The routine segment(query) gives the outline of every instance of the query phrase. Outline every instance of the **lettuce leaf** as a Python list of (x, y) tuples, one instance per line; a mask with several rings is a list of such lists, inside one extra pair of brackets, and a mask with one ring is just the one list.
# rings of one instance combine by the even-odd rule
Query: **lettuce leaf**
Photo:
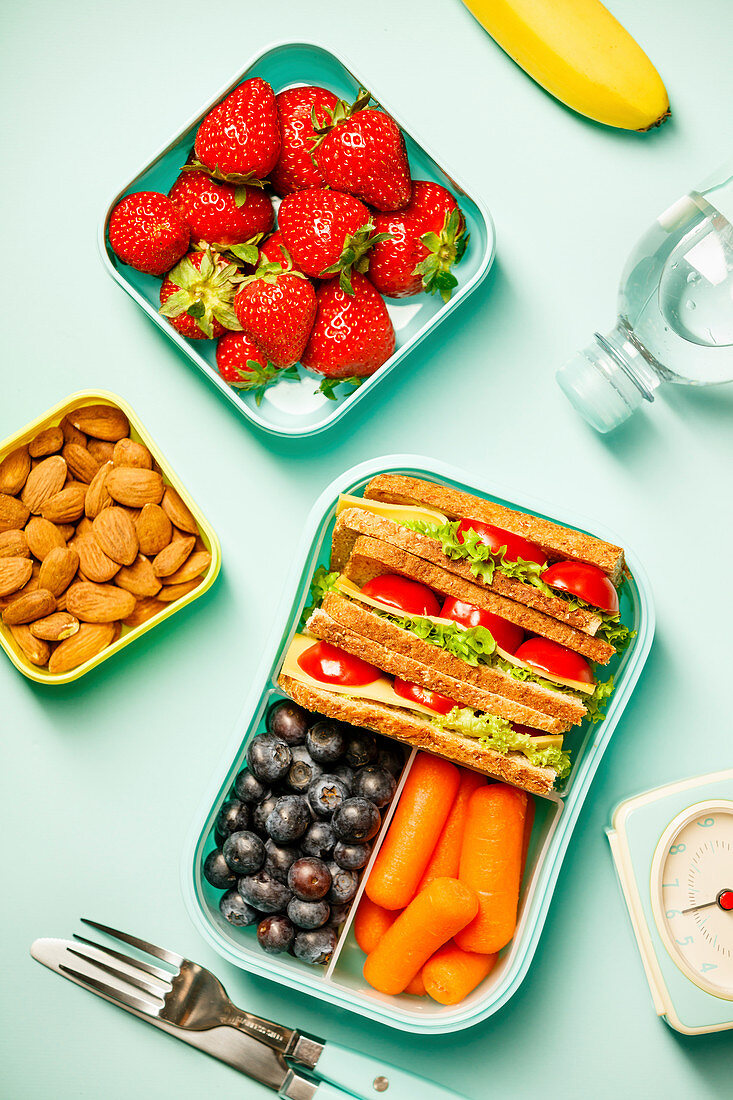
[(312, 611), (319, 607), (328, 592), (336, 590), (336, 582), (341, 577), (340, 571), (328, 572), (325, 566), (319, 566), (315, 571), (311, 583), (309, 593), (309, 601), (303, 610), (299, 624), (299, 629), (303, 628)]
[(425, 521), (408, 521), (404, 525), (415, 532), (437, 540), (441, 543), (443, 553), (452, 560), (465, 560), (469, 562), (470, 572), (485, 583), (489, 585), (496, 571), (534, 586), (546, 595), (555, 596), (555, 592), (541, 580), (542, 566), (535, 562), (530, 562), (520, 558), (515, 561), (506, 560), (504, 547), (495, 553), (488, 546), (481, 542), (479, 534), (472, 530), (467, 533), (463, 542), (459, 541), (457, 534), (460, 521), (450, 521), (442, 525)]
[(602, 721), (606, 718), (605, 706), (612, 693), (614, 685), (614, 677), (612, 676), (606, 681), (597, 683), (593, 694), (584, 699), (587, 709), (587, 720), (593, 723), (597, 723)]
[(388, 619), (402, 629), (409, 630), (419, 638), (448, 652), (469, 664), (475, 666), (482, 662), (482, 658), (491, 656), (496, 648), (496, 644), (489, 630), (481, 626), (464, 629), (455, 623), (440, 624), (423, 617), (393, 615), (370, 606), (369, 610), (384, 618)]
[(502, 754), (515, 751), (523, 754), (531, 764), (541, 767), (548, 767), (556, 771), (558, 778), (562, 778), (568, 774), (571, 768), (569, 754), (556, 745), (543, 748), (535, 748), (533, 736), (514, 730), (510, 723), (494, 715), (478, 714), (470, 708), (454, 707), (447, 715), (434, 717), (431, 722), (440, 730), (450, 730), (478, 739), (482, 746)]

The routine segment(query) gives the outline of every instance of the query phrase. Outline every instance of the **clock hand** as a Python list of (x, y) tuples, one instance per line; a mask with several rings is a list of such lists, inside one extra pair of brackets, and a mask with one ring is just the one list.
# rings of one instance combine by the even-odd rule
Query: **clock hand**
[(717, 905), (718, 904), (717, 899), (713, 899), (713, 900), (705, 903), (699, 904), (695, 906), (690, 907), (682, 911), (682, 916), (698, 910)]
[(722, 889), (715, 898), (711, 901), (690, 907), (682, 911), (683, 915), (702, 909), (716, 905), (720, 907), (723, 911), (729, 911), (733, 910), (733, 891), (726, 889)]

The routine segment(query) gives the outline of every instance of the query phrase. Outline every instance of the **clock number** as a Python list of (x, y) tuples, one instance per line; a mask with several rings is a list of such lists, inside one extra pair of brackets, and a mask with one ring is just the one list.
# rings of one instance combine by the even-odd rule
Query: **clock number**
[(701, 968), (701, 972), (704, 973), (718, 968), (717, 964), (707, 963), (707, 962), (702, 964)]
[(698, 827), (705, 827), (705, 828), (713, 826), (715, 822), (715, 818), (709, 817), (705, 819), (697, 822)]
[(674, 883), (664, 883), (662, 884), (663, 888), (666, 888), (679, 887), (679, 879), (676, 879)]
[(679, 910), (670, 909), (666, 911), (666, 916), (669, 920), (680, 914)]
[(694, 942), (693, 936), (688, 936), (683, 939), (676, 939), (676, 943), (681, 946), (684, 946)]
[(669, 852), (670, 855), (674, 855), (685, 851), (687, 846), (683, 843), (679, 844), (674, 844), (670, 847)]

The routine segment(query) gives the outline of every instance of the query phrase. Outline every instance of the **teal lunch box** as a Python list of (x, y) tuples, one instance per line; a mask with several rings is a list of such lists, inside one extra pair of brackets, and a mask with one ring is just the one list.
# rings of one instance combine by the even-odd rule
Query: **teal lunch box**
[[(558, 511), (535, 498), (483, 480), (477, 486), (468, 475), (451, 466), (417, 456), (384, 456), (355, 467), (338, 477), (319, 498), (305, 527), (302, 549), (284, 591), (275, 626), (220, 770), (205, 797), (184, 852), (182, 870), (184, 895), (192, 919), (209, 943), (229, 962), (388, 1025), (413, 1033), (446, 1033), (470, 1026), (494, 1014), (516, 991), (527, 972), (541, 933), (567, 845), (598, 765), (640, 675), (653, 641), (654, 615), (649, 584), (638, 559), (627, 549), (626, 557), (630, 575), (621, 592), (621, 618), (636, 633), (626, 651), (607, 666), (616, 683), (605, 720), (595, 725), (586, 722), (565, 736), (573, 764), (567, 780), (546, 798), (535, 797), (536, 813), (522, 889), (516, 932), (493, 971), (461, 1004), (445, 1007), (426, 997), (384, 995), (372, 989), (361, 976), (364, 957), (349, 926), (388, 823), (386, 818), (330, 964), (315, 968), (287, 955), (269, 956), (259, 948), (254, 928), (233, 928), (218, 914), (219, 893), (202, 878), (203, 857), (214, 847), (214, 819), (238, 772), (244, 766), (247, 741), (263, 728), (264, 715), (272, 701), (282, 696), (277, 686), (277, 674), (308, 596), (311, 577), (318, 564), (328, 564), (331, 536), (339, 494), (361, 494), (366, 483), (378, 473), (399, 473), (445, 482), (458, 488), (590, 533), (622, 546), (626, 543), (604, 527), (568, 509)], [(414, 757), (412, 752), (402, 776), (401, 785)], [(391, 806), (392, 813), (400, 796), (400, 785)]]
[(160, 280), (137, 271), (118, 260), (108, 244), (107, 229), (111, 211), (123, 196), (141, 190), (168, 192), (188, 158), (199, 123), (212, 108), (244, 80), (256, 76), (269, 81), (276, 93), (299, 84), (318, 84), (351, 101), (362, 82), (341, 57), (311, 43), (281, 43), (254, 58), (228, 85), (220, 90), (146, 165), (118, 190), (108, 205), (99, 232), (100, 253), (107, 271), (245, 418), (265, 431), (278, 436), (306, 437), (328, 429), (386, 378), (399, 363), (481, 283), (491, 266), (495, 248), (493, 222), (480, 200), (470, 197), (453, 175), (441, 167), (431, 152), (409, 131), (388, 104), (379, 101), (401, 126), (406, 142), (413, 177), (441, 183), (456, 195), (465, 216), (470, 239), (464, 258), (454, 271), (459, 283), (448, 303), (429, 295), (386, 300), (396, 335), (396, 350), (389, 360), (357, 389), (349, 393), (349, 387), (338, 387), (335, 401), (317, 392), (319, 377), (299, 367), (300, 381), (283, 381), (268, 388), (259, 407), (253, 393), (243, 393), (229, 386), (220, 376), (215, 363), (215, 341), (191, 341), (180, 335), (158, 311)]

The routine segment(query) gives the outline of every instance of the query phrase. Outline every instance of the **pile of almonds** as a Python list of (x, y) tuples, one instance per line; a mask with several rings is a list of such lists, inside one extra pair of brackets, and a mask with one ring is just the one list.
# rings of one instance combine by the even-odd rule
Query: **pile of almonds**
[(116, 406), (100, 404), (77, 408), (55, 426), (44, 428), (27, 445), (16, 448), (0, 462), (0, 606), (3, 621), (30, 662), (56, 675), (74, 669), (115, 642), (125, 627), (133, 628), (145, 622), (199, 585), (211, 562), (194, 517), (174, 488), (166, 484), (148, 448), (130, 438), (127, 415)]

